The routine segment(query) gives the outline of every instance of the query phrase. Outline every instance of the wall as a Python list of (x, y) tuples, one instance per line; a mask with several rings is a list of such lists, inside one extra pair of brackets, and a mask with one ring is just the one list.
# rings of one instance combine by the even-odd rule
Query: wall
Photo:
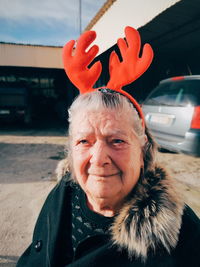
[(22, 67), (24, 66), (29, 67), (50, 68), (54, 68), (63, 69), (62, 56), (62, 48), (60, 47), (37, 46), (26, 45), (12, 44), (8, 44), (0, 43), (0, 66), (18, 66)]
[(99, 45), (100, 49), (99, 54), (103, 52), (109, 48), (116, 43), (117, 39), (124, 36), (124, 28), (128, 25), (133, 27), (137, 29), (137, 28), (141, 27), (150, 21), (156, 16), (171, 6), (180, 1), (181, 0), (116, 0), (113, 4), (104, 14), (97, 23), (93, 26), (91, 30), (95, 30), (97, 33), (97, 38), (94, 42)]

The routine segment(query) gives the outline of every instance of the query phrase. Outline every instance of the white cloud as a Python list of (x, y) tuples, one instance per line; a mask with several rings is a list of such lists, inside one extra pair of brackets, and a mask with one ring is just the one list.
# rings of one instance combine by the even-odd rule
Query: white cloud
[(54, 1), (56, 0), (33, 0), (29, 1), (25, 0), (16, 0), (14, 1), (0, 0), (0, 15), (2, 18), (11, 19), (19, 19), (23, 17), (36, 18), (47, 18), (62, 19), (68, 15), (75, 14), (74, 13), (76, 9), (76, 4), (75, 6), (76, 1), (74, 1), (70, 3), (70, 0), (63, 0), (65, 1), (60, 0)]
[[(0, 0), (0, 18), (2, 25), (6, 25), (0, 33), (0, 41), (27, 43), (50, 44), (57, 45), (64, 44), (66, 39), (76, 39), (79, 34), (79, 0)], [(81, 19), (82, 23), (82, 31), (95, 15), (106, 0), (82, 0), (82, 15)]]
[[(44, 21), (45, 23), (50, 24), (54, 21), (63, 21), (69, 25), (73, 25), (78, 22), (79, 14), (79, 0), (29, 0), (0, 0), (0, 18), (3, 19), (22, 21), (29, 19)], [(101, 6), (104, 1), (103, 0), (99, 1), (88, 0), (84, 0), (82, 3), (82, 21), (84, 22), (85, 20), (90, 21), (95, 14)]]

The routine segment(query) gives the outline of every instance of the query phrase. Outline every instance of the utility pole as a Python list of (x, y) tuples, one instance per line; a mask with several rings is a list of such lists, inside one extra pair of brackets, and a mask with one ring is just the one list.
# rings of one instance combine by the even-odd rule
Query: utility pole
[(83, 33), (82, 32), (82, 2), (83, 1), (79, 0), (79, 34)]

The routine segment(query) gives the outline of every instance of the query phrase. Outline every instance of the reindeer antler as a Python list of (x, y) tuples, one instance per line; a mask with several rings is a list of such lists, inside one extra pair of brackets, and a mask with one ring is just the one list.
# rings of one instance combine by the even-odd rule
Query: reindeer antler
[(67, 75), (72, 82), (80, 91), (82, 93), (93, 91), (93, 86), (99, 77), (101, 73), (102, 67), (101, 63), (99, 61), (94, 64), (89, 69), (88, 66), (92, 61), (98, 53), (99, 49), (97, 45), (92, 46), (87, 52), (85, 51), (88, 47), (96, 38), (96, 33), (93, 31), (88, 31), (83, 33), (78, 40), (74, 55), (73, 54), (73, 50), (75, 42), (74, 40), (69, 41), (63, 48), (63, 56), (64, 68)]
[(112, 52), (110, 56), (109, 69), (110, 75), (110, 79), (107, 85), (107, 87), (117, 91), (121, 91), (121, 87), (128, 84), (132, 82), (142, 75), (147, 69), (151, 63), (153, 56), (153, 50), (149, 44), (145, 44), (143, 50), (142, 56), (140, 58), (139, 55), (141, 44), (140, 36), (138, 31), (131, 27), (127, 26), (125, 29), (126, 41), (124, 39), (120, 38), (117, 43), (123, 60), (121, 63), (115, 51)]
[[(144, 45), (142, 56), (139, 57), (141, 42), (139, 33), (133, 28), (129, 26), (125, 28), (126, 41), (122, 38), (118, 40), (118, 46), (122, 56), (123, 61), (121, 63), (117, 55), (114, 51), (111, 53), (109, 66), (110, 80), (106, 87), (119, 92), (128, 98), (133, 104), (142, 120), (142, 125), (145, 126), (145, 119), (141, 108), (138, 102), (129, 94), (120, 88), (130, 83), (131, 83), (144, 73), (151, 63), (153, 56), (153, 50), (149, 44)], [(92, 65), (89, 69), (88, 66), (94, 59), (98, 52), (98, 46), (94, 45), (86, 53), (86, 50), (96, 37), (96, 33), (93, 31), (89, 31), (82, 34), (78, 40), (74, 55), (73, 54), (73, 50), (75, 43), (73, 39), (65, 45), (63, 49), (63, 59), (65, 72), (71, 81), (80, 91), (81, 94), (95, 90), (93, 86), (101, 74), (102, 66), (99, 61)]]

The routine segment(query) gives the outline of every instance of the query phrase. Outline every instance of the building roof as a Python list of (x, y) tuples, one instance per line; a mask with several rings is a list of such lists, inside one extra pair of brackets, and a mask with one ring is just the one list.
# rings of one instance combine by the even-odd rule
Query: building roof
[[(116, 0), (114, 1), (107, 1), (92, 20), (87, 27), (86, 30), (92, 30), (96, 31), (97, 35), (95, 42), (99, 47), (99, 54), (105, 51), (111, 47), (116, 43), (118, 38), (124, 38), (124, 28), (127, 26), (131, 26), (138, 29), (146, 25), (156, 17), (166, 10), (170, 8), (177, 3), (183, 0), (153, 0), (149, 1), (143, 0), (133, 0), (135, 1), (127, 0)], [(170, 18), (169, 21), (170, 24)]]
[(91, 29), (99, 20), (106, 12), (116, 0), (107, 0), (101, 8), (97, 13), (92, 19), (84, 30), (85, 31), (91, 30)]
[(0, 44), (4, 44), (15, 45), (20, 45), (24, 46), (22, 45), (26, 46), (41, 47), (47, 47), (58, 48), (62, 48), (62, 46), (54, 46), (48, 45), (30, 44), (26, 43), (28, 44), (24, 43), (20, 43), (10, 42), (4, 42), (0, 41)]

